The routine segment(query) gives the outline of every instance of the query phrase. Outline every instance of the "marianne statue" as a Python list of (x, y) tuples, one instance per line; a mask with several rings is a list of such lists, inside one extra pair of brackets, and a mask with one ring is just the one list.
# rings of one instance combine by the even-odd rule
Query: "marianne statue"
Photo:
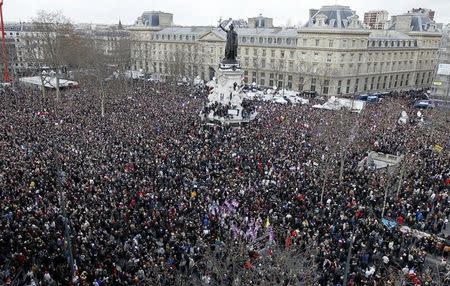
[(221, 20), (219, 20), (219, 27), (224, 31), (227, 33), (227, 41), (225, 51), (225, 57), (222, 61), (223, 64), (237, 64), (236, 56), (237, 57), (238, 40), (236, 31), (234, 31), (234, 25), (230, 23), (229, 30), (225, 29), (221, 24)]

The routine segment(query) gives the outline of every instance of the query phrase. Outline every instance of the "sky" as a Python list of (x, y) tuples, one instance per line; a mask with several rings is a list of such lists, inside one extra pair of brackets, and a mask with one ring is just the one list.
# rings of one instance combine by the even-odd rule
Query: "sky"
[(174, 25), (216, 25), (220, 17), (224, 19), (231, 18), (237, 19), (241, 18), (247, 20), (247, 18), (262, 15), (273, 18), (275, 26), (282, 26), (288, 23), (295, 24), (304, 23), (308, 20), (309, 8), (319, 8), (324, 5), (332, 5), (336, 4), (349, 6), (356, 11), (362, 21), (364, 13), (369, 10), (378, 10), (383, 9), (389, 11), (389, 16), (404, 13), (412, 8), (425, 7), (436, 11), (435, 21), (445, 23), (450, 23), (450, 0), (339, 0), (242, 0), (116, 0), (4, 0), (4, 15), (5, 21), (29, 21), (36, 16), (38, 10), (55, 11), (60, 11), (75, 23), (90, 23), (115, 24), (120, 21), (126, 25), (134, 24), (136, 18), (145, 11), (158, 10), (174, 14)]

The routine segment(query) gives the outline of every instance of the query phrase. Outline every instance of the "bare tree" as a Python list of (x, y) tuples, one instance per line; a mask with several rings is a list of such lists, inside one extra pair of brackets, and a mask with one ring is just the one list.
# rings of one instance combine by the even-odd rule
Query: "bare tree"
[[(54, 70), (56, 79), (56, 97), (59, 101), (60, 93), (59, 83), (62, 71), (68, 68), (73, 68), (78, 66), (82, 60), (83, 54), (80, 48), (81, 39), (74, 29), (69, 19), (59, 12), (53, 12), (39, 11), (37, 16), (32, 22), (31, 33), (24, 37), (25, 44), (23, 46), (26, 51), (27, 60), (32, 63), (40, 74), (42, 85), (44, 86), (45, 75), (39, 72), (44, 68)], [(42, 87), (43, 97), (45, 97), (45, 88)]]
[[(286, 61), (283, 59), (277, 59), (279, 60), (275, 60), (270, 64), (271, 66), (271, 70), (274, 71), (275, 77), (275, 81), (274, 85), (275, 85), (279, 88), (284, 88), (285, 84), (286, 72), (287, 72), (286, 65)], [(281, 85), (280, 83), (281, 81)]]
[(278, 245), (268, 245), (261, 249), (252, 248), (244, 239), (231, 240), (219, 242), (213, 245), (204, 245), (203, 248), (202, 260), (199, 264), (194, 266), (198, 275), (192, 275), (192, 269), (183, 272), (179, 272), (176, 281), (176, 285), (190, 285), (185, 283), (188, 281), (196, 285), (201, 285), (207, 281), (213, 285), (234, 285), (232, 286), (244, 285), (315, 285), (318, 280), (316, 259), (317, 253), (317, 248), (312, 241), (303, 242), (303, 245), (294, 245), (289, 248)]

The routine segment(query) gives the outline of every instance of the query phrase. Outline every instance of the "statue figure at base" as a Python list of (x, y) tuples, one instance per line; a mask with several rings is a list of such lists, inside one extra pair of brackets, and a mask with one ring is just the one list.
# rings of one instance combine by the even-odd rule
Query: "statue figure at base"
[(219, 26), (221, 29), (227, 33), (227, 41), (225, 51), (225, 57), (222, 61), (222, 64), (237, 64), (237, 59), (236, 61), (238, 45), (238, 40), (236, 31), (234, 31), (234, 25), (230, 23), (229, 30), (225, 29), (222, 25), (220, 19), (219, 21)]

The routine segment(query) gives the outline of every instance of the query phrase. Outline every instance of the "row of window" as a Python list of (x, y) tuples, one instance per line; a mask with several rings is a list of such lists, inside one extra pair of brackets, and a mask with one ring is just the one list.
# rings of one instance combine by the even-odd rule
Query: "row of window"
[(266, 44), (285, 45), (289, 45), (296, 46), (298, 42), (296, 41), (299, 41), (295, 38), (291, 38), (273, 37), (249, 37), (241, 36), (243, 37), (239, 37), (239, 42), (243, 44), (249, 43), (252, 44), (258, 43), (261, 44)]
[(159, 40), (176, 41), (194, 41), (196, 40), (196, 36), (194, 35), (182, 35), (160, 34), (152, 34), (151, 36), (151, 40)]
[(417, 40), (399, 41), (401, 40), (395, 41), (385, 41), (380, 40), (376, 41), (369, 41), (368, 43), (368, 47), (378, 48), (393, 47), (417, 47)]

